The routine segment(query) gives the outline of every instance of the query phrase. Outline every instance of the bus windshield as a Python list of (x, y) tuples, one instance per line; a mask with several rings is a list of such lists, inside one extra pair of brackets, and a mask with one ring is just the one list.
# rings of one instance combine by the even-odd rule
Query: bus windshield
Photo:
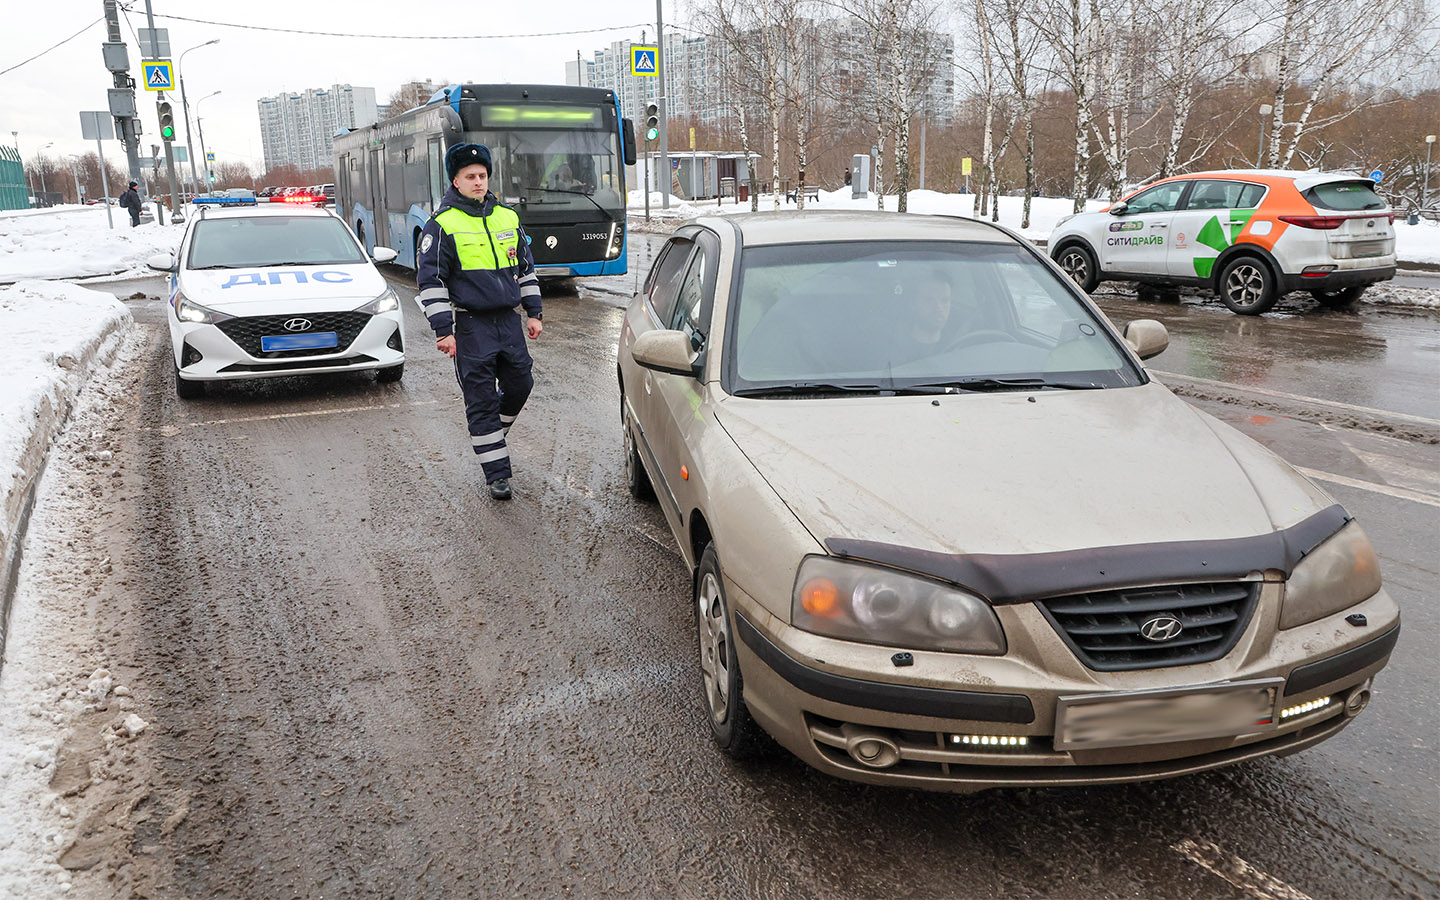
[(498, 181), (491, 188), (506, 204), (519, 205), (533, 213), (560, 212), (586, 219), (587, 210), (599, 217), (623, 216), (624, 200), (620, 192), (621, 181), (619, 139), (612, 132), (593, 130), (533, 130), (527, 129), (500, 133), (480, 132), (467, 135), (466, 139), (487, 145), (491, 150), (497, 170)]

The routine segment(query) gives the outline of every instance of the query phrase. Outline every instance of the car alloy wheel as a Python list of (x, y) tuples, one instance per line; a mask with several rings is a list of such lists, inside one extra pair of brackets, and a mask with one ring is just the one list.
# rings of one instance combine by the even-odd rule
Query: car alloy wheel
[(769, 744), (769, 739), (750, 715), (743, 699), (743, 679), (738, 664), (731, 619), (716, 551), (713, 543), (708, 543), (702, 555), (694, 583), (694, 606), (697, 624), (699, 657), (706, 713), (714, 740), (725, 753), (736, 759), (750, 758), (763, 752)]
[(1080, 288), (1088, 293), (1094, 290), (1099, 281), (1097, 267), (1091, 254), (1082, 247), (1075, 245), (1067, 248), (1060, 254), (1058, 262), (1061, 268)]
[(623, 439), (623, 450), (625, 458), (625, 473), (627, 490), (633, 498), (643, 501), (651, 501), (655, 499), (653, 484), (644, 469), (638, 451), (638, 446), (634, 436), (634, 424), (629, 420), (628, 412), (622, 425)]
[(1256, 315), (1267, 311), (1275, 305), (1278, 297), (1272, 277), (1262, 262), (1249, 257), (1242, 257), (1228, 264), (1221, 276), (1221, 299), (1227, 307), (1237, 314)]

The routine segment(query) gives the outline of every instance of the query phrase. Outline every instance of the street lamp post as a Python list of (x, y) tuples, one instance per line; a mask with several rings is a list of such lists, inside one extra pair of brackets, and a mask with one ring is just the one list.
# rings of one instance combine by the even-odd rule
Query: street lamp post
[(1269, 104), (1262, 104), (1259, 108), (1260, 122), (1259, 150), (1257, 156), (1257, 168), (1263, 168), (1264, 147), (1265, 141), (1265, 125), (1266, 117), (1270, 115), (1273, 111), (1273, 106)]
[(54, 145), (52, 141), (42, 146), (37, 153), (37, 171), (39, 175), (41, 183), (41, 198), (43, 201), (43, 195), (48, 191), (45, 183), (45, 174), (43, 166), (41, 165), (42, 159), (41, 155), (44, 150)]
[(190, 160), (191, 175), (195, 190), (198, 192), (199, 188), (188, 104), (183, 77), (183, 60), (185, 55), (193, 50), (218, 43), (220, 39), (217, 38), (188, 49), (181, 53), (177, 62), (177, 78), (182, 96), (182, 108), (185, 118), (187, 137), (187, 154)]
[(1427, 145), (1427, 151), (1424, 180), (1424, 186), (1422, 192), (1421, 210), (1425, 210), (1428, 202), (1428, 185), (1431, 168), (1431, 149), (1436, 140), (1436, 135), (1430, 134), (1425, 137), (1425, 141)]
[(202, 160), (206, 174), (205, 192), (208, 193), (211, 187), (211, 179), (208, 156), (206, 152), (203, 134), (203, 120), (199, 114), (199, 106), (207, 99), (222, 93), (218, 90), (197, 100), (196, 109), (196, 120), (197, 128), (201, 145), (201, 154), (204, 159)]
[(72, 172), (72, 178), (74, 179), (77, 204), (83, 204), (84, 199), (82, 193), (80, 183), (78, 179), (78, 171), (76, 167), (76, 163), (77, 157), (73, 154), (69, 154), (68, 158)]

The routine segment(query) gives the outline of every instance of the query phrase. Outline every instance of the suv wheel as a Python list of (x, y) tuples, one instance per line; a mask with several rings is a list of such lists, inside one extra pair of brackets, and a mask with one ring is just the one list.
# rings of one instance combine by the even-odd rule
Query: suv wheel
[(1072, 244), (1062, 249), (1055, 261), (1065, 272), (1085, 293), (1093, 292), (1100, 282), (1098, 265), (1092, 253), (1082, 245)]
[(1278, 292), (1274, 277), (1266, 265), (1259, 259), (1249, 256), (1241, 256), (1226, 264), (1219, 281), (1219, 297), (1232, 312), (1244, 315), (1258, 315), (1271, 309), (1278, 300)]
[(767, 737), (750, 715), (743, 698), (743, 679), (739, 669), (731, 618), (715, 547), (712, 541), (706, 545), (695, 576), (694, 605), (697, 623), (702, 686), (707, 716), (715, 743), (728, 755), (737, 759), (751, 758), (762, 752), (767, 744)]
[(1362, 285), (1335, 290), (1314, 290), (1310, 292), (1313, 298), (1322, 306), (1332, 309), (1341, 309), (1349, 306), (1359, 299), (1369, 285)]

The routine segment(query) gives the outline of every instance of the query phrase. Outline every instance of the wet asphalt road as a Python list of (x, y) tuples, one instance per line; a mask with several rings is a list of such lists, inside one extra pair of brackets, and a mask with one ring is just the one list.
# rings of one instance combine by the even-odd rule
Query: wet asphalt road
[[(1363, 522), (1380, 551), (1388, 588), (1404, 609), (1404, 634), (1369, 711), (1338, 737), (1302, 754), (1171, 781), (1112, 788), (994, 791), (972, 796), (931, 795), (853, 785), (820, 775), (785, 755), (742, 766), (713, 750), (702, 718), (687, 577), (658, 509), (632, 501), (624, 491), (613, 355), (632, 275), (601, 280), (567, 296), (547, 284), (545, 332), (535, 348), (537, 389), (512, 434), (516, 500), (493, 504), (469, 449), (456, 382), (419, 315), (408, 315), (406, 376), (395, 386), (358, 374), (221, 386), (194, 403), (174, 398), (161, 301), (131, 302), (143, 335), (131, 405), (116, 411), (114, 441), (127, 458), (105, 539), (124, 587), (107, 624), (130, 653), (122, 675), (154, 723), (145, 816), (122, 822), (112, 853), (91, 875), (138, 895), (162, 897), (1151, 897), (1432, 897), (1440, 895), (1440, 769), (1436, 756), (1437, 538), (1436, 445), (1254, 405), (1242, 390), (1195, 401), (1310, 470)], [(1113, 319), (1162, 318), (1174, 341), (1154, 369), (1433, 418), (1440, 314), (1385, 310), (1241, 319), (1193, 298), (1167, 307), (1112, 293), (1100, 299)], [(113, 284), (115, 292), (159, 294), (158, 281)], [(386, 272), (406, 301), (415, 294), (407, 273)], [(642, 268), (656, 243), (638, 239), (632, 255)]]

